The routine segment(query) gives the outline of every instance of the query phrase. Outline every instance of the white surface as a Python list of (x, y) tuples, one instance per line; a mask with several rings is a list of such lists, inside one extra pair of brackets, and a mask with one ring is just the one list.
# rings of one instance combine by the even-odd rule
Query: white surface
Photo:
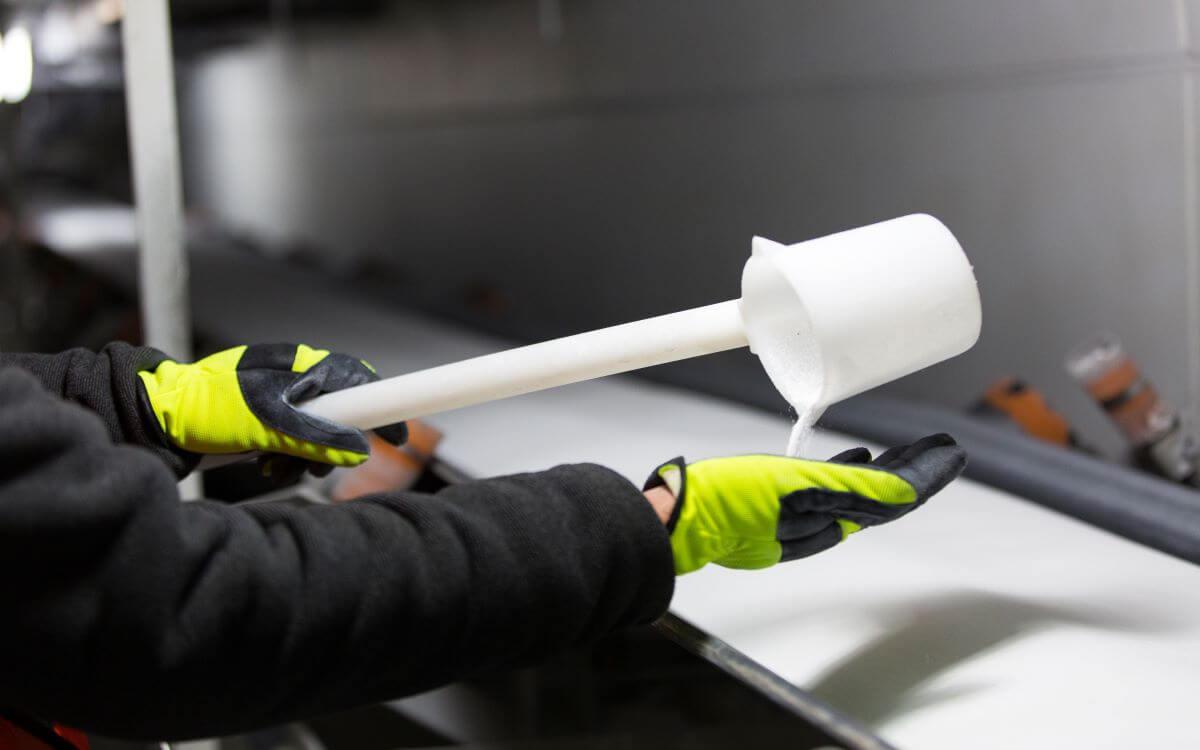
[[(1200, 694), (1200, 570), (991, 489), (961, 480), (905, 521), (856, 536), (845, 545), (817, 557), (750, 574), (712, 566), (679, 580), (672, 610), (875, 729), (902, 748), (1067, 748), (1186, 747), (1200, 742), (1200, 727), (1187, 719)], [(623, 382), (596, 382), (442, 416), (436, 422), (449, 435), (442, 454), (479, 475), (534, 469), (585, 458), (610, 466), (639, 482), (658, 461), (681, 452), (689, 458), (764, 450), (780, 452), (788, 431), (788, 421), (661, 388)], [(829, 456), (858, 442), (819, 431), (811, 442), (812, 455)]]
[(801, 415), (815, 403), (818, 409), (963, 353), (978, 341), (981, 324), (980, 298), (971, 267), (957, 240), (941, 222), (928, 215), (914, 214), (787, 246), (756, 237), (742, 280), (742, 312), (751, 348), (759, 357), (776, 387)]
[[(917, 513), (893, 525), (864, 532), (830, 553), (763, 571), (742, 573), (711, 567), (679, 580), (673, 610), (872, 727), (904, 749), (1175, 748), (1200, 745), (1200, 728), (1190, 714), (1200, 695), (1200, 569), (974, 483), (958, 481)], [(561, 462), (592, 461), (608, 465), (639, 482), (656, 463), (681, 453), (690, 459), (727, 453), (782, 450), (790, 425), (786, 419), (624, 377), (574, 385), (441, 415), (433, 420), (447, 435), (441, 452), (449, 460), (478, 475), (542, 469)], [(368, 357), (386, 374), (427, 367), (504, 348), (503, 343), (407, 315), (336, 291), (277, 265), (215, 259), (196, 262), (196, 318), (208, 330), (242, 343), (290, 339), (335, 346)], [(817, 433), (810, 448), (813, 455), (826, 456), (857, 442), (834, 434)]]

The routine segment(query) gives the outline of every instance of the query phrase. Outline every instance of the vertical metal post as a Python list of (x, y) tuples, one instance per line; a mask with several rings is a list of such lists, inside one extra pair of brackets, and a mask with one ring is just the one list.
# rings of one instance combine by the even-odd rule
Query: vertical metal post
[[(145, 343), (161, 350), (173, 358), (188, 362), (192, 356), (192, 344), (179, 142), (168, 0), (136, 0), (125, 2), (122, 30), (126, 106), (139, 242), (139, 283)], [(182, 497), (189, 499), (199, 496), (199, 480), (194, 474), (179, 485)]]
[(126, 104), (140, 249), (140, 290), (145, 342), (180, 360), (190, 359), (192, 353), (187, 260), (185, 248), (179, 143), (168, 0), (138, 0), (124, 3), (125, 14), (122, 26)]
[[(1182, 83), (1183, 167), (1183, 193), (1185, 204), (1185, 247), (1187, 291), (1187, 342), (1180, 342), (1187, 352), (1188, 389), (1186, 406), (1184, 412), (1184, 428), (1188, 435), (1196, 436), (1200, 430), (1200, 115), (1197, 111), (1198, 88), (1196, 81), (1199, 74), (1188, 65), (1180, 74)], [(1193, 39), (1189, 3), (1184, 0), (1176, 0), (1175, 5), (1179, 49), (1190, 51), (1197, 40)]]

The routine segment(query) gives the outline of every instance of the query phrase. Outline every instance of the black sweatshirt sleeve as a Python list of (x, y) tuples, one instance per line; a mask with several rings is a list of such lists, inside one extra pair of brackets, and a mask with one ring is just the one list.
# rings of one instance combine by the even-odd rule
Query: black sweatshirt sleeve
[(673, 566), (668, 539), (654, 512), (633, 484), (605, 468), (582, 465), (455, 486), (433, 496), (408, 493), (381, 495), (338, 506), (229, 506), (206, 502), (180, 503), (171, 473), (144, 451), (113, 444), (94, 416), (48, 395), (23, 372), (0, 371), (0, 704), (114, 737), (166, 739), (218, 735), (408, 694), (488, 670), (527, 663), (625, 626), (654, 620), (665, 610), (673, 590)]
[(0, 353), (0, 368), (15, 367), (30, 373), (51, 393), (83, 406), (100, 418), (113, 442), (137, 445), (151, 451), (179, 477), (186, 476), (199, 462), (200, 456), (177, 448), (168, 442), (154, 418), (137, 373), (146, 370), (151, 370), (167, 358), (160, 350), (118, 342), (108, 344), (98, 352), (77, 348), (57, 354)]

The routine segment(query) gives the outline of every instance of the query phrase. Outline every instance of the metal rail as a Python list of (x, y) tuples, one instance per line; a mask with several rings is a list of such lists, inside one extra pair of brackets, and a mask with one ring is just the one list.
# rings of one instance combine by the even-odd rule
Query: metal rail
[(945, 408), (875, 396), (861, 396), (830, 408), (821, 421), (823, 426), (887, 446), (909, 442), (927, 433), (946, 432), (954, 436), (970, 455), (966, 476), (1186, 561), (1200, 564), (1200, 491), (1028, 437), (1015, 430)]
[(838, 741), (844, 750), (894, 750), (892, 746), (865, 727), (796, 686), (718, 638), (701, 630), (669, 611), (655, 623), (655, 629), (670, 641), (728, 674), (790, 712), (802, 718)]

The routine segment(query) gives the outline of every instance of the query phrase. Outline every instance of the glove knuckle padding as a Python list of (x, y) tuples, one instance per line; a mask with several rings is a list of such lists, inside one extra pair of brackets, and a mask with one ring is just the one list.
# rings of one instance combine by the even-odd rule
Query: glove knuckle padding
[(292, 372), (297, 357), (297, 353), (301, 346), (293, 343), (282, 342), (266, 344), (256, 344), (244, 347), (244, 351), (237, 363), (237, 369), (256, 370), (276, 370), (288, 372)]
[(327, 365), (330, 359), (338, 355), (330, 355), (303, 373), (293, 373), (290, 362), (287, 369), (252, 367), (260, 359), (246, 357), (238, 364), (237, 377), (246, 406), (262, 423), (277, 431), (297, 440), (338, 450), (361, 454), (369, 453), (369, 445), (363, 432), (300, 411), (293, 406), (293, 402), (345, 387), (366, 383), (377, 377), (359, 363), (360, 372), (355, 373), (347, 372), (344, 361), (351, 358), (342, 356)]
[(331, 354), (318, 363), (305, 371), (286, 389), (285, 396), (294, 403), (309, 399), (318, 395), (361, 385), (380, 379), (360, 361), (345, 355)]
[[(284, 392), (285, 400), (290, 404), (299, 403), (319, 395), (371, 383), (380, 379), (375, 370), (366, 362), (341, 353), (328, 353), (301, 346), (292, 370), (304, 373)], [(376, 428), (374, 432), (388, 442), (398, 446), (407, 440), (407, 427), (404, 422)], [(315, 424), (342, 432), (346, 429), (334, 423), (313, 417)], [(354, 430), (359, 436), (361, 432)]]

